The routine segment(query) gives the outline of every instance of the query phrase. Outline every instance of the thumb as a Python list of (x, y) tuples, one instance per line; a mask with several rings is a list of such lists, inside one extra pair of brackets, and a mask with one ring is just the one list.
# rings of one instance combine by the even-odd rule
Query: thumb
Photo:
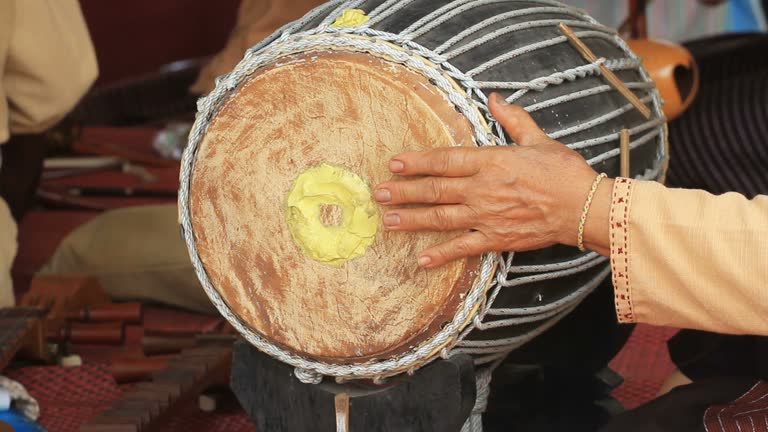
[(528, 146), (542, 143), (550, 139), (539, 127), (527, 111), (520, 106), (509, 104), (499, 93), (491, 93), (489, 107), (492, 114), (502, 126), (515, 143), (522, 146)]

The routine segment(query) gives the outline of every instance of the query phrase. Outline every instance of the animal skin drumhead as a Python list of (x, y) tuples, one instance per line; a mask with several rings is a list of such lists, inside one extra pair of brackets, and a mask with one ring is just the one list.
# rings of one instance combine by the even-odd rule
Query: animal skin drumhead
[(479, 259), (462, 260), (433, 270), (420, 269), (416, 260), (418, 252), (458, 233), (422, 233), (418, 235), (385, 231), (380, 220), (384, 211), (373, 199), (372, 186), (392, 178), (387, 162), (399, 152), (440, 147), (475, 145), (471, 125), (428, 79), (400, 64), (365, 53), (317, 50), (280, 58), (246, 78), (216, 112), (199, 146), (191, 182), (189, 203), (197, 250), (211, 283), (235, 315), (252, 330), (281, 348), (308, 358), (342, 364), (398, 355), (422, 344), (452, 320), (476, 277)]

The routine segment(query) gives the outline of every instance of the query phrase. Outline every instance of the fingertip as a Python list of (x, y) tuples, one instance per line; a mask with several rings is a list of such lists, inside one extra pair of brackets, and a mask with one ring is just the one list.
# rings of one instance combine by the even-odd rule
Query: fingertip
[(405, 168), (405, 164), (402, 160), (398, 159), (392, 159), (389, 164), (389, 168), (392, 173), (399, 173), (403, 172)]
[(534, 144), (540, 139), (546, 137), (546, 135), (527, 111), (523, 107), (512, 104), (500, 105), (491, 106), (491, 112), (499, 123), (503, 126), (505, 130), (516, 144), (524, 146)]
[(392, 194), (390, 190), (386, 187), (384, 185), (380, 185), (374, 192), (374, 197), (377, 202), (381, 204), (389, 203), (392, 199)]
[(510, 105), (502, 95), (496, 92), (493, 92), (490, 98), (493, 103), (498, 106), (505, 107), (503, 106), (508, 106)]
[(418, 263), (420, 267), (426, 268), (430, 268), (433, 264), (433, 258), (428, 255), (421, 255), (418, 259)]

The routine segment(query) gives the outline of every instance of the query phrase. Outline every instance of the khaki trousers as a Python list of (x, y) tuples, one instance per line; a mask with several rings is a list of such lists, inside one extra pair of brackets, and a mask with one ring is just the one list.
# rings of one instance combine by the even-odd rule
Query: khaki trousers
[(11, 215), (10, 211), (4, 200), (0, 197), (0, 307), (8, 307), (14, 305), (14, 295), (10, 269), (17, 253), (17, 227), (15, 222)]
[(64, 239), (48, 263), (40, 270), (40, 274), (87, 274), (97, 277), (105, 289), (114, 299), (122, 301), (141, 301), (159, 303), (205, 313), (215, 313), (215, 309), (195, 276), (177, 221), (177, 208), (175, 204), (164, 205), (131, 207), (107, 212), (76, 229)]

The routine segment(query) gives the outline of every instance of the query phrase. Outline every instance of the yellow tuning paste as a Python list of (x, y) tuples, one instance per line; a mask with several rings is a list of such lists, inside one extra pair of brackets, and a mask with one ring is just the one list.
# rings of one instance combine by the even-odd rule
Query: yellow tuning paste
[(339, 17), (337, 17), (333, 24), (330, 25), (333, 27), (355, 27), (368, 22), (370, 18), (366, 14), (364, 10), (358, 9), (345, 9)]
[(287, 214), (289, 227), (295, 241), (306, 255), (315, 260), (335, 266), (339, 266), (350, 260), (364, 255), (374, 240), (379, 224), (379, 212), (368, 185), (356, 174), (343, 168), (325, 163), (307, 170), (297, 177), (287, 197)]

